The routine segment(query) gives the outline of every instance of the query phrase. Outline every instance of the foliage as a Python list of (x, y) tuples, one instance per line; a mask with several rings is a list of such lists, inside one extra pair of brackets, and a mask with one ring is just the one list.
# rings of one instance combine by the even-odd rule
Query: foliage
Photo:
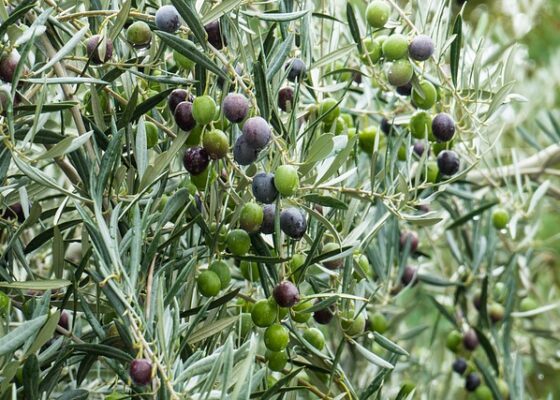
[[(560, 117), (553, 111), (535, 112), (544, 99), (527, 100), (538, 80), (530, 81), (521, 39), (534, 40), (525, 32), (503, 41), (510, 24), (492, 24), (493, 15), (478, 0), (462, 6), (453, 1), (387, 0), (391, 16), (384, 28), (375, 29), (367, 24), (365, 1), (276, 0), (267, 2), (170, 0), (183, 20), (178, 32), (161, 31), (155, 17), (161, 2), (140, 0), (42, 1), (0, 1), (2, 44), (0, 98), (2, 103), (0, 157), (1, 240), (0, 285), (0, 398), (312, 399), (467, 398), (465, 379), (451, 370), (456, 358), (465, 358), (495, 399), (552, 398), (558, 393), (558, 280), (553, 252), (558, 250), (558, 230), (548, 213), (557, 213), (556, 163), (560, 162)], [(412, 91), (423, 100), (426, 80), (437, 89), (437, 103), (427, 104), (427, 115), (448, 114), (454, 121), (453, 141), (438, 142), (425, 131), (411, 136), (410, 119), (418, 112), (411, 99), (389, 84), (395, 63), (373, 60), (372, 42), (397, 34), (432, 37), (436, 52), (425, 62), (413, 62)], [(255, 162), (241, 163), (234, 150), (239, 137), (249, 138), (250, 129), (214, 110), (230, 91), (244, 95), (249, 105), (248, 117), (262, 116), (273, 130), (269, 144), (255, 150)], [(272, 192), (271, 234), (255, 232), (264, 226), (268, 210), (255, 202), (252, 178), (259, 172), (282, 173)], [(167, 102), (178, 87), (205, 101), (193, 104), (196, 127), (185, 132)], [(461, 169), (450, 177), (438, 172), (437, 156), (447, 149), (457, 153)], [(149, 45), (129, 42), (128, 27), (143, 20), (152, 32)], [(473, 334), (480, 344), (471, 352), (467, 343), (449, 344), (455, 330), (461, 338)], [(279, 106), (278, 92), (288, 86), (294, 91), (290, 107)], [(287, 279), (298, 288), (283, 295), (274, 288)], [(7, 61), (15, 48), (20, 56), (7, 80)], [(203, 139), (210, 130), (229, 150)], [(559, 55), (539, 58), (543, 71)], [(294, 57), (303, 60), (305, 72), (295, 71)], [(318, 323), (329, 311), (335, 316), (328, 324)], [(205, 144), (187, 159), (184, 150)], [(296, 301), (291, 311), (276, 305)], [(509, 2), (525, 11), (526, 1)], [(419, 142), (426, 148), (420, 156), (414, 149)], [(255, 127), (257, 138), (268, 137)], [(558, 6), (538, 2), (548, 10)]]

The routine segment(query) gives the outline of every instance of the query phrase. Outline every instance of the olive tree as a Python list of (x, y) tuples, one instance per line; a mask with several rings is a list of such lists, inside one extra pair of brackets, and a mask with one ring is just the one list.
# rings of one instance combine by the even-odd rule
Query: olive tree
[[(560, 159), (560, 122), (552, 113), (540, 120), (534, 136), (510, 115), (529, 108), (517, 82), (526, 78), (520, 46), (502, 42), (502, 24), (492, 24), (487, 10), (465, 1), (361, 1), (276, 0), (272, 1), (19, 0), (0, 2), (2, 141), (0, 145), (1, 208), (0, 317), (0, 397), (33, 399), (138, 398), (179, 399), (293, 399), (446, 398), (511, 399), (553, 394), (554, 386), (534, 387), (532, 371), (552, 357), (547, 339), (555, 336), (541, 325), (559, 304), (553, 302), (557, 284), (537, 280), (539, 210), (558, 196), (551, 169)], [(520, 132), (524, 141), (510, 141), (511, 134)]]

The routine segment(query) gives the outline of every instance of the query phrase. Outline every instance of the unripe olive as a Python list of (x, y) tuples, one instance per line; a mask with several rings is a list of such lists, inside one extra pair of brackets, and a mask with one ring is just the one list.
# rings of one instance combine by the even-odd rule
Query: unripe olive
[(203, 296), (208, 297), (216, 296), (220, 292), (222, 284), (220, 278), (217, 273), (210, 270), (206, 270), (199, 275), (197, 279), (197, 284), (198, 290)]
[(386, 39), (383, 44), (382, 47), (383, 54), (386, 59), (390, 61), (393, 61), (401, 59), (407, 56), (408, 52), (408, 41), (405, 35), (397, 34), (393, 34)]
[(363, 333), (366, 325), (366, 320), (363, 314), (361, 314), (354, 316), (352, 311), (348, 311), (342, 314), (341, 322), (341, 326), (347, 335), (352, 336), (357, 336)]
[(245, 279), (249, 281), (254, 282), (258, 281), (260, 278), (260, 271), (257, 263), (255, 262), (248, 261), (244, 260), (242, 260), (239, 265), (240, 270), (242, 275)]
[(384, 334), (387, 331), (388, 327), (388, 323), (386, 317), (381, 313), (380, 312), (376, 312), (369, 317), (369, 327), (372, 331), (377, 332), (380, 334)]
[(366, 19), (369, 25), (375, 28), (380, 28), (384, 27), (388, 20), (391, 12), (390, 6), (385, 1), (377, 0), (373, 0), (368, 6), (366, 10)]
[(492, 394), (492, 392), (489, 387), (485, 385), (480, 385), (482, 386), (477, 387), (475, 391), (474, 390), (474, 395), (476, 398), (476, 400), (491, 400), (495, 397)]
[(509, 213), (506, 209), (502, 208), (498, 208), (493, 211), (492, 216), (492, 222), (495, 228), (500, 230), (506, 228), (508, 223), (509, 223), (510, 217)]
[(135, 47), (139, 47), (140, 48), (144, 47), (149, 46), (152, 38), (152, 33), (148, 24), (143, 21), (136, 21), (129, 26), (126, 32), (126, 36), (128, 41)]
[(525, 297), (527, 298), (522, 299), (520, 303), (520, 307), (519, 307), (521, 312), (525, 312), (532, 311), (538, 308), (538, 304), (536, 300), (534, 298), (530, 297)]
[(229, 284), (231, 280), (231, 273), (229, 265), (225, 261), (221, 260), (216, 260), (209, 265), (209, 270), (215, 273), (219, 277), (221, 284), (221, 289), (225, 289)]
[(242, 256), (246, 254), (250, 249), (251, 245), (251, 241), (249, 235), (245, 230), (241, 229), (234, 229), (227, 234), (226, 241), (227, 247), (231, 252), (233, 254), (237, 256)]
[(298, 173), (296, 168), (290, 165), (281, 165), (276, 169), (274, 179), (274, 184), (279, 193), (284, 196), (291, 196), (295, 194), (299, 187), (299, 180)]
[(421, 89), (421, 91), (413, 87), (412, 92), (412, 100), (415, 106), (422, 109), (429, 109), (435, 104), (437, 97), (437, 91), (435, 87), (431, 82), (425, 80), (421, 81), (419, 85)]
[(412, 65), (408, 60), (404, 59), (399, 59), (392, 64), (389, 68), (387, 75), (388, 82), (392, 85), (397, 87), (405, 85), (411, 81), (414, 71)]
[(208, 124), (213, 121), (217, 110), (216, 102), (208, 95), (204, 95), (196, 98), (193, 103), (192, 109), (192, 113), (195, 120), (199, 125), (204, 125)]
[(257, 232), (260, 228), (263, 220), (263, 210), (261, 206), (253, 202), (248, 203), (244, 204), (241, 210), (239, 221), (241, 228), (245, 230), (249, 233)]
[(323, 334), (319, 329), (315, 328), (308, 328), (304, 331), (303, 336), (303, 338), (319, 351), (321, 351), (324, 347), (325, 343), (325, 339)]
[(228, 152), (229, 148), (229, 141), (227, 135), (223, 131), (216, 129), (204, 132), (203, 139), (203, 147), (211, 158), (215, 160), (220, 159), (226, 156)]
[(269, 350), (274, 351), (280, 351), (284, 350), (287, 346), (289, 342), (289, 333), (287, 329), (282, 325), (277, 323), (270, 326), (265, 330), (264, 335), (264, 341), (265, 345)]
[(372, 154), (374, 150), (375, 146), (375, 140), (377, 133), (377, 129), (373, 126), (369, 126), (359, 132), (358, 137), (358, 143), (361, 149), (367, 153)]
[(304, 311), (307, 309), (311, 307), (311, 303), (308, 301), (303, 301), (305, 302), (300, 302), (295, 305), (290, 309), (290, 313), (292, 320), (296, 322), (303, 323), (307, 322), (311, 316), (311, 313)]
[(446, 347), (453, 352), (457, 352), (460, 348), (461, 347), (462, 337), (461, 333), (456, 330), (453, 330), (448, 334), (446, 342)]
[(153, 123), (149, 121), (145, 121), (144, 125), (146, 136), (146, 146), (149, 150), (150, 149), (157, 145), (158, 141), (158, 130), (157, 126)]
[(251, 317), (255, 325), (259, 327), (267, 327), (273, 324), (276, 320), (278, 311), (278, 307), (272, 304), (266, 299), (262, 299), (257, 302), (253, 307), (251, 313)]
[(363, 48), (364, 52), (361, 56), (362, 61), (367, 63), (376, 64), (381, 58), (382, 53), (381, 44), (376, 40), (372, 38), (368, 37), (363, 40)]
[(268, 368), (273, 371), (279, 372), (283, 370), (286, 365), (288, 361), (288, 357), (285, 351), (275, 352), (267, 350), (265, 354), (265, 357), (267, 361)]
[(337, 119), (340, 114), (340, 110), (335, 99), (331, 98), (324, 99), (319, 105), (319, 116), (323, 116), (323, 121), (327, 124), (331, 124)]
[(175, 50), (173, 52), (173, 58), (177, 67), (183, 70), (188, 71), (192, 70), (195, 66), (195, 62), (190, 59), (182, 54)]

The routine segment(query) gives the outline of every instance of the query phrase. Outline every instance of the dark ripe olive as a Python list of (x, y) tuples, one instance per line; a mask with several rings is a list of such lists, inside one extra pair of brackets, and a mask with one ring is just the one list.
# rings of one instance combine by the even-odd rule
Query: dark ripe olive
[(95, 35), (88, 39), (86, 46), (88, 56), (93, 64), (102, 64), (108, 61), (112, 57), (113, 51), (113, 44), (111, 39), (107, 37), (104, 38), (105, 47), (104, 56), (102, 57), (100, 46), (104, 44), (99, 45), (100, 40), (102, 39), (101, 35)]

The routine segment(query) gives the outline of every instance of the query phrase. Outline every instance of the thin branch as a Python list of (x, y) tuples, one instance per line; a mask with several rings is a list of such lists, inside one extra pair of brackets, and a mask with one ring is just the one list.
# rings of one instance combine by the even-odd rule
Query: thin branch
[(496, 168), (477, 170), (473, 170), (467, 174), (467, 180), (471, 181), (479, 185), (486, 183), (489, 179), (500, 180), (504, 180), (510, 177), (515, 176), (518, 172), (522, 175), (529, 176), (537, 176), (546, 173), (546, 169), (551, 166), (560, 162), (560, 144), (554, 144), (523, 160), (518, 163)]

